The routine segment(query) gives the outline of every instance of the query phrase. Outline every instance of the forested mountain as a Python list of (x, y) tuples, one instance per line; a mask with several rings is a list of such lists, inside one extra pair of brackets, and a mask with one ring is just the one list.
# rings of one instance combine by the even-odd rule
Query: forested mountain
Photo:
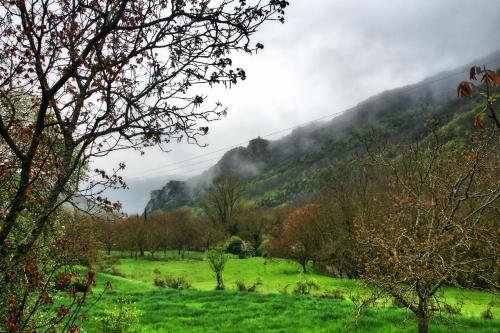
[(457, 84), (468, 77), (468, 70), (472, 64), (486, 65), (493, 68), (500, 67), (500, 51), (451, 71), (441, 73), (415, 84), (384, 92), (370, 98), (329, 121), (316, 123), (295, 129), (291, 134), (273, 142), (259, 138), (250, 141), (247, 147), (240, 147), (230, 150), (212, 167), (200, 175), (191, 178), (186, 181), (170, 181), (161, 189), (153, 192), (145, 210), (150, 211), (159, 209), (169, 211), (185, 206), (196, 206), (198, 200), (210, 186), (212, 179), (219, 174), (232, 174), (242, 179), (247, 189), (247, 198), (263, 206), (272, 206), (299, 200), (316, 189), (321, 183), (322, 176), (326, 169), (332, 162), (340, 161), (362, 151), (360, 138), (369, 134), (378, 136), (389, 142), (405, 139), (415, 139), (425, 137), (429, 132), (428, 120), (432, 118), (444, 140), (459, 140), (464, 133), (472, 129), (473, 109), (479, 104), (475, 99), (457, 99), (456, 94)]

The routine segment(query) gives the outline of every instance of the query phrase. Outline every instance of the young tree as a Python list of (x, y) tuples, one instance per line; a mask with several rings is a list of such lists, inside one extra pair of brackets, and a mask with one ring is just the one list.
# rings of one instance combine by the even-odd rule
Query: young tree
[(217, 282), (216, 290), (224, 290), (224, 284), (222, 274), (224, 270), (227, 259), (225, 255), (226, 247), (221, 245), (219, 245), (212, 248), (211, 250), (207, 251), (207, 259), (212, 270), (215, 273)]
[(418, 319), (418, 330), (422, 333), (428, 332), (428, 322), (435, 308), (439, 308), (444, 301), (438, 293), (444, 284), (459, 284), (464, 277), (470, 286), (479, 283), (483, 286), (488, 285), (498, 289), (498, 249), (500, 236), (498, 228), (498, 199), (500, 195), (498, 184), (500, 169), (498, 157), (499, 151), (499, 131), (493, 130), (481, 134), (470, 147), (461, 147), (461, 155), (446, 150), (438, 141), (409, 145), (395, 160), (378, 155), (382, 167), (390, 172), (380, 172), (380, 177), (387, 173), (386, 187), (380, 191), (372, 193), (372, 205), (376, 208), (368, 218), (358, 220), (357, 228), (360, 242), (365, 250), (365, 266), (363, 277), (368, 283), (379, 288), (382, 292), (393, 297), (415, 314)]
[[(0, 297), (3, 298), (23, 260), (34, 246), (57, 208), (79, 191), (87, 195), (95, 194), (99, 186), (122, 186), (122, 179), (115, 174), (107, 175), (103, 170), (94, 170), (101, 179), (91, 178), (86, 189), (82, 189), (80, 180), (90, 159), (106, 155), (115, 150), (130, 148), (139, 149), (156, 144), (164, 147), (173, 139), (186, 139), (194, 142), (209, 130), (200, 123), (217, 119), (226, 112), (218, 104), (213, 108), (201, 108), (206, 96), (187, 93), (191, 86), (201, 84), (234, 84), (246, 76), (244, 69), (234, 68), (230, 56), (233, 51), (254, 52), (264, 46), (252, 42), (251, 37), (264, 21), (282, 20), (287, 1), (270, 0), (262, 2), (193, 0), (167, 2), (160, 0), (42, 1), (1, 1), (0, 6), (0, 97), (0, 137), (13, 166), (19, 173), (8, 202), (0, 215), (0, 252), (7, 253), (8, 263), (0, 280)], [(43, 196), (26, 237), (10, 246), (10, 240), (30, 197), (40, 182), (44, 182), (47, 195)], [(109, 208), (116, 208), (106, 199), (96, 196), (95, 200)], [(51, 159), (53, 172), (47, 173), (47, 160)], [(22, 108), (16, 101), (25, 95)], [(18, 133), (25, 135), (25, 140), (18, 141)]]
[(227, 232), (234, 236), (237, 232), (237, 224), (236, 215), (241, 206), (240, 207), (241, 201), (245, 192), (238, 180), (235, 176), (226, 176), (222, 175), (217, 177), (213, 180), (213, 185), (211, 189), (202, 201), (201, 206), (210, 220), (223, 226)]

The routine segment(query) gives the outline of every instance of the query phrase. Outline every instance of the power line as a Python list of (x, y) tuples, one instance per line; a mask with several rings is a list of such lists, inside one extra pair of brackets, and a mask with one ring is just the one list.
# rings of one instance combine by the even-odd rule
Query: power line
[[(283, 129), (282, 129), (259, 137), (264, 138), (269, 137), (285, 132), (295, 129), (302, 126), (339, 115), (346, 111), (341, 111), (324, 116), (302, 124)], [(169, 164), (170, 165), (174, 165), (179, 164), (182, 162), (187, 162), (203, 157), (234, 148), (239, 147), (248, 143), (253, 139), (237, 144), (230, 146), (224, 147), (215, 151), (204, 154), (191, 158), (181, 161)], [(174, 171), (183, 169), (186, 167), (197, 165), (217, 160), (221, 157), (218, 156), (217, 157), (182, 166), (167, 170), (168, 173)], [(184, 171), (183, 174), (190, 173), (196, 171), (205, 170), (208, 166), (206, 165), (202, 167), (192, 170)], [(141, 173), (149, 172), (159, 170), (163, 170), (166, 165), (143, 171)], [(126, 178), (130, 179), (136, 179), (140, 177), (136, 174)], [(176, 174), (167, 174), (160, 177), (167, 178), (171, 176), (176, 176)]]
[[(337, 116), (349, 110), (351, 110), (364, 104), (370, 102), (382, 100), (388, 97), (382, 93), (377, 97), (369, 98), (359, 103), (355, 106), (339, 112), (335, 112), (318, 118), (270, 133), (260, 136), (261, 138), (265, 138), (285, 132), (320, 121)], [(154, 168), (146, 169), (127, 178), (137, 178), (141, 175), (153, 171), (162, 170), (167, 167), (177, 165), (196, 160), (200, 158), (222, 152), (248, 144), (248, 143), (256, 137), (233, 145), (223, 147), (214, 151), (206, 153), (193, 157), (179, 161), (162, 165)], [(453, 77), (461, 74), (468, 73), (468, 69), (464, 70), (459, 70), (440, 77), (433, 80), (424, 80), (419, 83), (414, 84), (405, 88), (395, 88), (401, 92), (409, 92), (415, 90), (421, 86), (429, 85), (452, 78)], [(214, 160), (220, 157), (217, 157), (202, 161), (188, 165), (167, 170), (168, 173), (176, 170), (182, 169), (187, 166), (196, 165)], [(485, 64), (487, 66), (495, 63), (500, 62), (500, 58)], [(192, 171), (185, 171), (188, 172), (193, 172), (198, 170), (194, 170)], [(173, 174), (164, 177), (172, 176), (176, 176)], [(199, 169), (201, 170), (207, 168), (204, 167)], [(445, 92), (444, 90), (440, 92)]]
[[(202, 164), (205, 163), (214, 161), (219, 159), (221, 157), (217, 156), (206, 160), (196, 162), (196, 163), (187, 164), (182, 166), (167, 170), (169, 173), (173, 171), (180, 170), (189, 167)], [(164, 167), (156, 167), (156, 168), (148, 170), (148, 174), (149, 173), (152, 171), (164, 170)], [(135, 179), (140, 177), (138, 176), (133, 176), (129, 177), (126, 178), (130, 179)]]

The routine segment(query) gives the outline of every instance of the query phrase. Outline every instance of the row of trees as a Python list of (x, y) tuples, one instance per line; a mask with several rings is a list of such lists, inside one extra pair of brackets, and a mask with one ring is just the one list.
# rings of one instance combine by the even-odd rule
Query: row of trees
[(109, 253), (113, 250), (130, 251), (131, 255), (144, 256), (147, 251), (152, 255), (160, 251), (174, 250), (183, 255), (186, 250), (201, 250), (208, 249), (214, 244), (224, 239), (224, 233), (223, 229), (206, 218), (195, 216), (188, 210), (181, 210), (171, 213), (167, 213), (159, 211), (144, 216), (134, 215), (124, 219), (98, 219), (95, 224), (96, 232), (98, 238)]
[[(238, 207), (230, 223), (220, 223), (203, 214), (194, 214), (190, 209), (183, 209), (173, 212), (156, 211), (143, 215), (134, 215), (124, 218), (107, 215), (96, 216), (92, 218), (81, 215), (77, 218), (78, 222), (70, 227), (78, 229), (82, 228), (91, 229), (90, 232), (82, 231), (98, 243), (98, 247), (105, 250), (109, 254), (113, 251), (128, 251), (133, 256), (143, 256), (147, 253), (152, 255), (161, 251), (174, 250), (183, 256), (185, 251), (190, 250), (202, 251), (209, 250), (215, 245), (228, 241), (231, 236), (236, 236), (250, 246), (253, 254), (261, 254), (264, 248), (263, 246), (276, 228), (286, 216), (290, 209), (286, 207), (269, 208), (251, 207)], [(229, 232), (237, 229), (237, 233)]]

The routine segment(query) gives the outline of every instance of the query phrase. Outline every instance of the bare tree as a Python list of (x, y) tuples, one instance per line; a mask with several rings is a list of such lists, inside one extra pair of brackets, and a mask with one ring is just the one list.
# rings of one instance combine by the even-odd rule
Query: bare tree
[(212, 189), (207, 194), (201, 203), (202, 208), (206, 214), (214, 223), (218, 223), (225, 227), (226, 231), (233, 235), (237, 234), (237, 221), (235, 217), (240, 207), (241, 201), (245, 192), (244, 188), (241, 186), (236, 177), (232, 176), (226, 176), (222, 175), (214, 178)]
[(481, 133), (472, 146), (460, 148), (461, 154), (446, 149), (437, 139), (409, 145), (400, 156), (391, 159), (379, 154), (376, 161), (380, 162), (380, 177), (384, 177), (385, 188), (373, 193), (372, 204), (376, 208), (370, 215), (357, 220), (358, 241), (365, 249), (363, 278), (371, 285), (378, 287), (384, 294), (392, 296), (417, 316), (419, 332), (424, 333), (428, 331), (428, 322), (434, 311), (439, 310), (444, 301), (438, 292), (444, 284), (459, 284), (465, 280), (468, 286), (477, 286), (498, 288), (498, 241), (500, 237), (498, 229), (498, 200), (500, 193), (498, 182), (500, 173), (499, 156), (499, 134), (496, 129)]
[[(87, 180), (88, 188), (79, 187), (90, 160), (120, 149), (141, 149), (155, 144), (165, 149), (170, 141), (184, 139), (196, 143), (209, 130), (204, 123), (218, 119), (226, 113), (219, 103), (213, 107), (203, 107), (206, 96), (190, 92), (190, 88), (202, 84), (230, 86), (246, 76), (244, 69), (234, 67), (230, 56), (233, 51), (253, 53), (262, 48), (262, 44), (252, 42), (251, 37), (263, 22), (271, 20), (283, 21), (284, 10), (288, 5), (287, 1), (183, 0), (168, 1), (158, 0), (56, 1), (52, 0), (26, 1), (0, 1), (0, 136), (16, 174), (14, 191), (0, 214), (0, 252), (7, 253), (7, 263), (0, 281), (0, 295), (4, 295), (21, 264), (21, 259), (33, 248), (56, 209), (79, 191), (111, 209), (117, 207), (98, 195), (103, 186), (125, 186), (120, 176), (99, 170)], [(47, 193), (38, 204), (40, 208), (25, 236), (13, 246), (7, 245), (33, 191), (42, 180)], [(49, 159), (54, 172), (45, 173)], [(25, 140), (18, 140), (20, 132)], [(23, 108), (18, 107), (21, 97)], [(125, 167), (121, 163), (116, 171)]]

